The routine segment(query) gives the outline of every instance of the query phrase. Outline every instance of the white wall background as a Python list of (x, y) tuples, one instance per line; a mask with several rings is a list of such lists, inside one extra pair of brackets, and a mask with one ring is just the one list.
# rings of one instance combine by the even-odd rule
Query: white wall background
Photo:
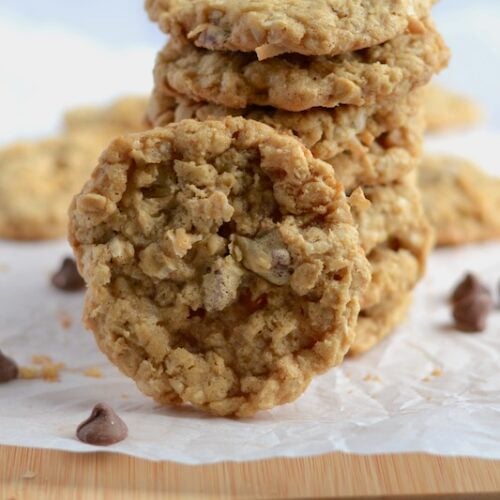
[[(57, 128), (61, 113), (66, 107), (81, 103), (101, 102), (125, 93), (147, 93), (151, 86), (151, 73), (155, 52), (164, 43), (164, 37), (148, 20), (142, 9), (142, 0), (0, 0), (0, 143), (20, 137), (31, 137), (49, 133)], [(441, 0), (435, 10), (436, 19), (454, 53), (453, 63), (440, 79), (451, 87), (469, 93), (481, 101), (489, 113), (489, 124), (495, 128), (500, 128), (500, 0)]]

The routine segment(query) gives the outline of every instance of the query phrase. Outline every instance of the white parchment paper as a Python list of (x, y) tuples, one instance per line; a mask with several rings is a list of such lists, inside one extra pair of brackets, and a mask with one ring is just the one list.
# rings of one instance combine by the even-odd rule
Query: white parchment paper
[[(49, 277), (69, 250), (65, 243), (20, 244), (0, 242), (0, 348), (23, 365), (29, 365), (33, 355), (47, 355), (67, 366), (61, 373), (61, 381), (20, 380), (0, 386), (0, 444), (89, 452), (97, 449), (75, 440), (75, 429), (87, 417), (94, 404), (101, 401), (110, 403), (129, 425), (130, 437), (109, 450), (156, 460), (170, 460), (190, 464), (211, 463), (226, 460), (240, 461), (281, 456), (304, 456), (336, 451), (357, 453), (424, 452), (446, 455), (464, 455), (500, 459), (500, 310), (493, 313), (487, 332), (475, 335), (453, 331), (447, 298), (453, 286), (467, 270), (477, 272), (497, 293), (500, 276), (500, 242), (435, 252), (430, 261), (428, 275), (418, 289), (410, 317), (394, 334), (365, 356), (351, 360), (314, 381), (305, 395), (295, 403), (262, 413), (252, 420), (236, 421), (210, 417), (190, 410), (173, 410), (159, 407), (140, 393), (131, 382), (110, 365), (94, 344), (92, 335), (84, 330), (79, 324), (83, 295), (59, 292), (51, 287)], [(430, 150), (445, 149), (475, 156), (491, 169), (499, 134), (475, 132), (468, 135), (448, 136), (429, 143)], [(90, 378), (83, 373), (90, 367), (99, 367), (104, 375), (99, 379)], [(62, 327), (61, 315), (73, 319), (71, 328)]]
[[(419, 288), (410, 318), (396, 333), (362, 358), (351, 360), (314, 382), (306, 394), (296, 403), (267, 412), (250, 421), (233, 421), (211, 418), (197, 413), (159, 408), (146, 398), (99, 353), (90, 334), (79, 325), (82, 295), (68, 295), (50, 288), (49, 277), (69, 250), (64, 243), (20, 245), (0, 242), (0, 348), (23, 365), (30, 365), (32, 355), (47, 355), (67, 365), (59, 383), (20, 380), (0, 387), (0, 443), (86, 452), (95, 449), (74, 439), (75, 429), (99, 400), (112, 404), (129, 425), (130, 437), (111, 450), (152, 459), (168, 459), (190, 464), (284, 456), (303, 456), (335, 451), (370, 453), (425, 451), (432, 453), (500, 458), (500, 312), (493, 314), (487, 333), (469, 336), (452, 330), (446, 298), (455, 281), (468, 269), (478, 272), (495, 287), (500, 274), (500, 243), (436, 252), (430, 262), (428, 277)], [(112, 3), (92, 0), (73, 17), (70, 11), (78, 5), (58, 2), (57, 9), (43, 8), (46, 18), (40, 19), (38, 0), (2, 0), (0, 7), (0, 45), (9, 49), (2, 52), (0, 144), (16, 138), (53, 133), (64, 108), (88, 102), (103, 101), (122, 93), (149, 92), (154, 55), (164, 40), (155, 27), (149, 26), (135, 0), (124, 0), (119, 21)], [(497, 0), (441, 2), (436, 9), (439, 27), (456, 53), (450, 71), (443, 76), (445, 82), (482, 100), (490, 115), (490, 126), (498, 126), (500, 103), (497, 89), (500, 42), (497, 19), (500, 8)], [(481, 132), (443, 137), (429, 143), (429, 149), (443, 149), (477, 159), (484, 167), (500, 173), (498, 155), (499, 134)], [(96, 9), (114, 19), (99, 32), (94, 16)], [(90, 379), (82, 373), (91, 366), (102, 369), (102, 379)], [(72, 317), (73, 325), (67, 330), (61, 324), (61, 315)]]

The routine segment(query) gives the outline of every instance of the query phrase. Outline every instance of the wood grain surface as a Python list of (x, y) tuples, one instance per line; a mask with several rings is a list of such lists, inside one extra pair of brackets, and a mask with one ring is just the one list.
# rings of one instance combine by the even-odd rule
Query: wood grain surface
[(279, 459), (238, 464), (226, 463), (210, 466), (184, 466), (166, 462), (156, 463), (107, 453), (95, 454), (74, 454), (61, 452), (8, 447), (0, 447), (0, 500), (123, 499), (134, 499), (257, 498), (407, 498), (411, 495), (415, 498), (456, 498), (500, 498), (500, 462), (460, 458), (446, 458), (423, 455), (390, 455), (369, 457), (335, 454), (303, 459)]

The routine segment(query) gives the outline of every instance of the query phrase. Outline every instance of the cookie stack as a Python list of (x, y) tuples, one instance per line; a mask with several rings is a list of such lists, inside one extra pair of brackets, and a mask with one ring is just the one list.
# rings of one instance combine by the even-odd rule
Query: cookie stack
[(389, 332), (404, 316), (412, 291), (423, 271), (432, 238), (415, 181), (423, 131), (420, 88), (447, 63), (448, 51), (429, 18), (431, 0), (371, 1), (307, 0), (147, 0), (147, 10), (172, 38), (158, 56), (155, 69), (155, 87), (149, 109), (149, 120), (159, 128), (115, 140), (100, 157), (98, 167), (70, 209), (70, 240), (88, 288), (84, 318), (101, 348), (122, 371), (134, 379), (142, 391), (162, 404), (189, 404), (217, 415), (244, 417), (299, 398), (313, 378), (340, 363), (347, 352), (363, 352)]
[(155, 86), (149, 109), (151, 125), (160, 126), (187, 118), (202, 120), (238, 115), (265, 123), (294, 135), (318, 158), (331, 164), (350, 199), (351, 208), (359, 229), (362, 245), (372, 266), (372, 283), (363, 299), (357, 335), (350, 353), (364, 352), (387, 334), (403, 319), (411, 301), (411, 292), (422, 275), (431, 242), (431, 232), (424, 218), (415, 176), (424, 131), (421, 88), (448, 63), (449, 51), (430, 18), (431, 0), (401, 0), (390, 2), (321, 0), (313, 2), (302, 0), (247, 0), (239, 3), (229, 0), (146, 0), (146, 11), (171, 39), (158, 55), (154, 72)]

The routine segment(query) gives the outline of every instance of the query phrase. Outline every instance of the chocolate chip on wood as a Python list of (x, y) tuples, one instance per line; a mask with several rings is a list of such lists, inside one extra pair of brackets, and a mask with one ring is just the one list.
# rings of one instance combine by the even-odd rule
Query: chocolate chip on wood
[(57, 288), (64, 291), (78, 291), (85, 288), (85, 283), (79, 273), (74, 259), (70, 258), (65, 258), (60, 268), (52, 277), (52, 284)]
[(99, 403), (94, 408), (89, 418), (80, 424), (77, 429), (77, 438), (81, 441), (88, 444), (100, 446), (108, 446), (119, 442), (125, 439), (128, 435), (128, 429), (126, 425), (110, 406), (104, 403)]
[(17, 365), (12, 359), (6, 356), (0, 351), (0, 383), (6, 383), (17, 378), (19, 373)]

